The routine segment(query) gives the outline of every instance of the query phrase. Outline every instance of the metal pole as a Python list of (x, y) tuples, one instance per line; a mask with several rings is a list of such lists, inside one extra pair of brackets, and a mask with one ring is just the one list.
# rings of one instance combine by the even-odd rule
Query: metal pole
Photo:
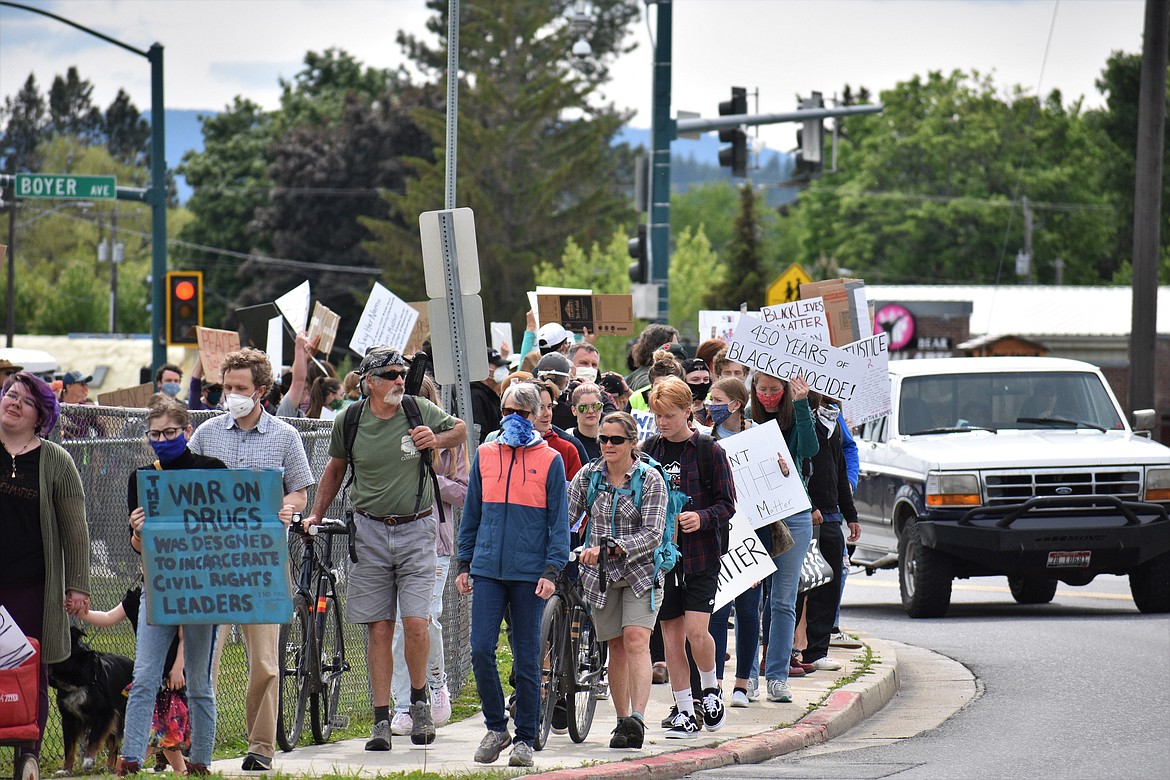
[(110, 297), (109, 328), (108, 332), (112, 334), (116, 332), (117, 293), (118, 275), (117, 226), (118, 205), (116, 199), (112, 211), (111, 234), (109, 254), (110, 270)]
[(676, 124), (670, 117), (671, 97), (672, 35), (672, 0), (656, 0), (657, 18), (654, 56), (651, 179), (651, 197), (649, 217), (650, 278), (658, 287), (658, 311), (656, 322), (667, 323), (669, 319), (669, 262), (670, 218), (670, 167), (671, 159), (670, 144), (676, 136)]
[(1163, 166), (1166, 82), (1168, 55), (1168, 26), (1170, 22), (1170, 0), (1147, 0), (1138, 112), (1132, 276), (1133, 301), (1129, 357), (1129, 410), (1155, 408), (1157, 286), (1159, 267), (1160, 225)]
[(152, 306), (151, 310), (152, 376), (167, 360), (167, 354), (164, 330), (165, 278), (167, 266), (166, 203), (165, 174), (166, 170), (165, 149), (165, 113), (163, 79), (163, 46), (155, 42), (150, 48), (148, 56), (151, 66), (151, 94), (152, 98), (151, 133), (151, 175), (150, 198), (152, 221)]
[(14, 347), (15, 317), (15, 260), (16, 238), (16, 218), (17, 203), (15, 182), (9, 186), (10, 201), (9, 206), (9, 221), (7, 259), (7, 297), (6, 347)]
[(444, 208), (450, 210), (456, 208), (457, 129), (458, 107), (459, 0), (449, 0), (448, 23), (447, 104), (446, 133), (446, 172)]

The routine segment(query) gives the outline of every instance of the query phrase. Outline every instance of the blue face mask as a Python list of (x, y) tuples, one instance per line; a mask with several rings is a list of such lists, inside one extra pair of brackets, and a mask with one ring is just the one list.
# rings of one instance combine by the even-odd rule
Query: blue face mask
[(500, 440), (509, 446), (518, 447), (526, 445), (531, 439), (534, 430), (532, 421), (513, 412), (502, 418)]
[(187, 444), (185, 433), (180, 433), (174, 440), (149, 441), (150, 445), (162, 463), (168, 463), (175, 460), (185, 451)]
[(733, 414), (729, 408), (729, 404), (722, 403), (720, 404), (710, 404), (708, 407), (708, 412), (713, 423), (718, 426), (722, 424)]
[(165, 383), (161, 385), (161, 392), (169, 397), (174, 398), (180, 393), (180, 385), (177, 383)]

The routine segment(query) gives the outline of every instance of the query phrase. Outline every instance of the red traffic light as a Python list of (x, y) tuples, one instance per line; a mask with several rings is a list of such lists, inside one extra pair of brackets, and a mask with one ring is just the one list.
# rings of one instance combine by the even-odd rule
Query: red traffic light
[(174, 289), (175, 297), (183, 301), (190, 301), (195, 295), (195, 286), (191, 281), (183, 280), (178, 283)]

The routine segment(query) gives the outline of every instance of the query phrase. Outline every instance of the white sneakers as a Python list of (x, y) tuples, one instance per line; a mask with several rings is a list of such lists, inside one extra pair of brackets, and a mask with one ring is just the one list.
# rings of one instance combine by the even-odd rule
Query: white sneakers
[(826, 656), (815, 660), (812, 664), (817, 670), (824, 671), (834, 671), (839, 670), (843, 667), (841, 663)]

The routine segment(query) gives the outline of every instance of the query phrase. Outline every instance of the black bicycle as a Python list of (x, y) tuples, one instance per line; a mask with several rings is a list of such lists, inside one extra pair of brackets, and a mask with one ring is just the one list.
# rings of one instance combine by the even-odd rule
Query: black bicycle
[[(568, 731), (573, 742), (582, 743), (590, 731), (607, 659), (606, 644), (598, 640), (580, 581), (571, 581), (566, 567), (557, 576), (554, 593), (547, 601), (543, 610), (541, 626), (541, 694), (539, 720), (534, 747), (540, 751), (547, 742), (557, 701), (565, 701)], [(575, 561), (579, 553), (577, 549), (570, 555), (570, 562)]]
[[(282, 750), (290, 752), (299, 742), (308, 708), (314, 741), (319, 744), (328, 740), (334, 728), (345, 729), (348, 725), (348, 717), (337, 714), (341, 686), (341, 677), (350, 667), (345, 657), (343, 626), (337, 592), (338, 572), (332, 561), (333, 536), (340, 534), (347, 535), (351, 560), (357, 561), (351, 513), (347, 513), (347, 520), (326, 519), (306, 532), (302, 529), (300, 515), (295, 515), (289, 529), (290, 551), (299, 545), (302, 549), (300, 571), (293, 598), (293, 616), (291, 621), (281, 626), (279, 636), (280, 661), (277, 741)], [(323, 550), (318, 555), (316, 539), (323, 536)]]

